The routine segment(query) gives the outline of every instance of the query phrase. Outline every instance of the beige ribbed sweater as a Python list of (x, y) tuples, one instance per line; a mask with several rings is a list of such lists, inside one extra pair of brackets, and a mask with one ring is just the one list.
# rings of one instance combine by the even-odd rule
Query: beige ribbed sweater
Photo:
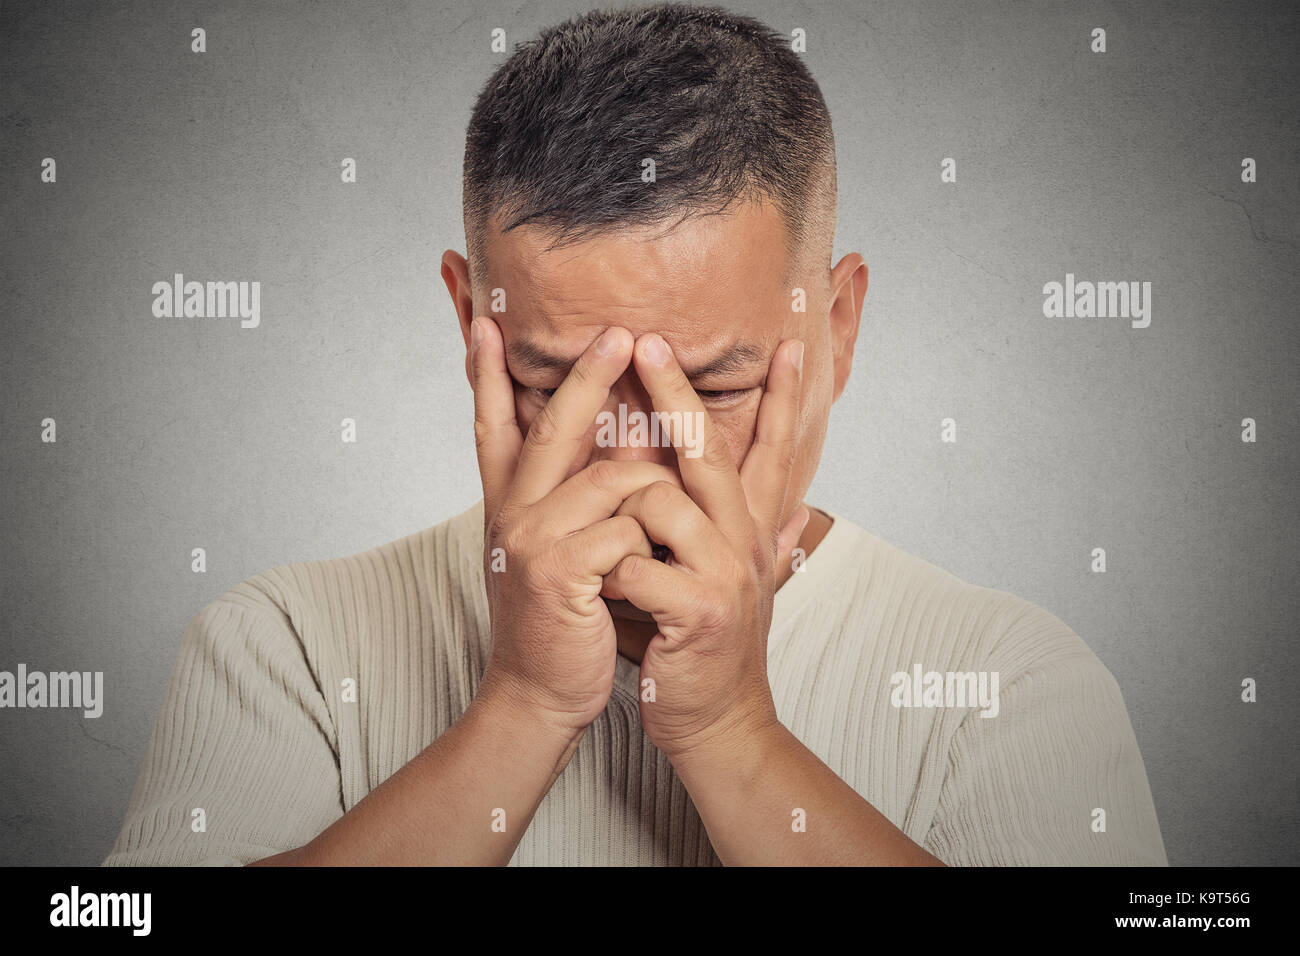
[[(1117, 682), (1081, 639), (1053, 614), (1008, 593), (971, 585), (831, 514), (835, 523), (805, 564), (777, 593), (769, 644), (769, 675), (779, 717), (798, 739), (913, 840), (952, 865), (1168, 864), (1143, 764)], [(249, 578), (199, 611), (188, 625), (118, 841), (103, 865), (239, 865), (305, 844), (449, 728), (471, 701), (488, 657), (489, 626), (482, 577), (482, 502), (448, 522), (351, 557), (281, 566)], [(685, 788), (638, 724), (638, 666), (620, 656), (612, 698), (541, 805), (511, 861), (513, 865), (686, 865), (719, 863)], [(898, 707), (891, 674), (998, 671), (998, 716), (979, 717), (979, 707)], [(355, 703), (343, 699), (347, 678), (355, 679)], [(1094, 832), (1095, 808), (1104, 810), (1104, 832)], [(206, 831), (193, 831), (196, 808), (202, 808)]]

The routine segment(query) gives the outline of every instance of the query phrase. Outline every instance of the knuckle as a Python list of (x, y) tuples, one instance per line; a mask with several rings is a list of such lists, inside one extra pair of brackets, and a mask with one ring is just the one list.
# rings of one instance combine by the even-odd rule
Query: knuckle
[(590, 351), (581, 355), (568, 372), (567, 380), (580, 387), (592, 382), (594, 369), (594, 360)]
[(508, 534), (511, 523), (511, 518), (506, 509), (502, 508), (489, 520), (487, 528), (487, 539), (494, 544), (500, 544)]
[(727, 629), (730, 619), (730, 610), (727, 603), (721, 596), (710, 593), (699, 598), (697, 606), (697, 618), (700, 627), (708, 631), (718, 631)]
[(549, 595), (553, 590), (551, 582), (531, 567), (523, 570), (519, 584), (518, 594), (525, 596), (532, 602), (537, 602)]
[(533, 595), (551, 594), (560, 592), (572, 577), (570, 566), (573, 557), (572, 549), (566, 547), (565, 542), (561, 540), (520, 560), (522, 587), (529, 593)]
[(648, 506), (662, 508), (676, 501), (678, 489), (669, 482), (660, 480), (646, 486), (643, 493), (645, 502)]
[(619, 580), (626, 582), (635, 582), (645, 577), (646, 567), (642, 560), (638, 560), (638, 555), (625, 556), (614, 568), (611, 574)]
[(527, 553), (530, 539), (529, 531), (522, 522), (515, 521), (505, 528), (501, 536), (497, 539), (505, 550), (507, 559), (514, 557), (521, 560)]
[(541, 408), (531, 425), (529, 431), (529, 436), (535, 443), (544, 445), (553, 442), (557, 438), (559, 431), (555, 412), (552, 405), (549, 403)]
[(554, 593), (560, 592), (569, 579), (567, 556), (556, 551), (547, 555), (545, 560), (532, 561), (527, 563), (527, 580), (531, 590), (535, 592)]
[(733, 589), (733, 593), (739, 593), (745, 590), (754, 581), (754, 575), (752, 567), (747, 567), (738, 562), (733, 561), (729, 563), (726, 573), (726, 578)]
[(620, 475), (620, 469), (617, 461), (610, 459), (602, 459), (590, 465), (586, 470), (587, 480), (596, 488), (605, 491), (612, 490)]
[(644, 533), (639, 521), (630, 515), (621, 514), (609, 519), (614, 523), (613, 534), (617, 541), (632, 544), (638, 543), (640, 539), (644, 537)]
[(703, 460), (709, 468), (718, 471), (734, 470), (735, 466), (731, 458), (730, 452), (725, 442), (721, 440), (711, 440), (706, 436), (703, 445)]
[(674, 353), (668, 367), (669, 371), (667, 377), (667, 391), (685, 402), (685, 408), (695, 407), (698, 401), (698, 396), (677, 359)]

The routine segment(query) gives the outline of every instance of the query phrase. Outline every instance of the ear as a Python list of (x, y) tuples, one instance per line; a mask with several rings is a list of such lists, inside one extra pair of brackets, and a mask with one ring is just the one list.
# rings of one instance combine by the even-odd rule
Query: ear
[(831, 301), (829, 313), (834, 374), (834, 392), (832, 401), (837, 401), (845, 388), (850, 374), (854, 349), (859, 329), (862, 307), (868, 284), (868, 268), (862, 256), (855, 252), (847, 255), (831, 269), (830, 284)]
[(469, 342), (470, 326), (474, 316), (472, 290), (466, 259), (458, 253), (450, 249), (443, 252), (441, 273), (457, 313), (465, 348), (465, 369), (467, 380), (472, 384), (472, 372), (469, 353)]

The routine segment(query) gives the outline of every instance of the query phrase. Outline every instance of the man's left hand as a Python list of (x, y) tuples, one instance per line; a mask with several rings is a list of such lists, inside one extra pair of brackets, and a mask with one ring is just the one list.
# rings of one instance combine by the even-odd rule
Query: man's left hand
[[(673, 435), (684, 491), (668, 482), (651, 483), (627, 498), (617, 513), (635, 516), (651, 540), (672, 549), (667, 563), (634, 554), (623, 559), (605, 579), (630, 601), (654, 617), (658, 630), (646, 648), (641, 665), (641, 721), (646, 734), (670, 759), (746, 741), (778, 724), (767, 673), (767, 642), (779, 570), (787, 564), (810, 515), (803, 504), (786, 513), (801, 403), (803, 342), (784, 340), (774, 353), (759, 407), (754, 440), (738, 471), (727, 445), (662, 337), (650, 332), (639, 339), (634, 353), (638, 374), (657, 411), (686, 414), (703, 423), (702, 446), (693, 458), (679, 435)], [(647, 700), (646, 679), (652, 680), (654, 701)]]

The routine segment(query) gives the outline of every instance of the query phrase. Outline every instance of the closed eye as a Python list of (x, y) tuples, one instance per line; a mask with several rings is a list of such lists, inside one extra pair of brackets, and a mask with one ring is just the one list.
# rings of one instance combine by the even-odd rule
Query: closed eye
[(724, 405), (735, 401), (749, 393), (753, 389), (705, 390), (697, 390), (697, 394), (703, 402)]
[[(741, 389), (715, 390), (696, 390), (697, 395), (706, 403), (725, 405), (735, 401), (753, 390), (751, 387)], [(543, 403), (547, 402), (559, 388), (541, 388), (519, 385), (523, 391)]]

